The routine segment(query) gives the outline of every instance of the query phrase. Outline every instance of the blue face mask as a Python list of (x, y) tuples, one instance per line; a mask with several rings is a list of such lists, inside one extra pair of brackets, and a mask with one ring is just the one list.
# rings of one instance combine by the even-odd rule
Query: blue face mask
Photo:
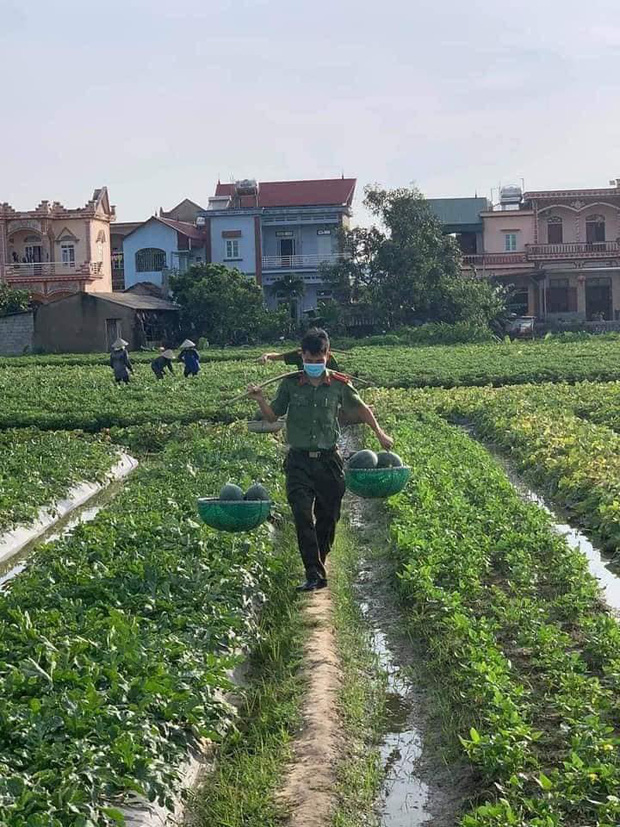
[(325, 372), (326, 366), (326, 362), (314, 363), (308, 363), (304, 362), (303, 365), (305, 373), (311, 378), (318, 378)]

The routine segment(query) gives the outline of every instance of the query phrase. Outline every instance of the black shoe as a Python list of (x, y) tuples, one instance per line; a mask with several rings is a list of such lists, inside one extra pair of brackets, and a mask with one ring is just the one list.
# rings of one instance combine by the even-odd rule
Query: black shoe
[(322, 578), (318, 577), (318, 578), (307, 579), (304, 583), (297, 587), (296, 586), (296, 591), (301, 592), (308, 592), (318, 590), (325, 588), (328, 584), (326, 578)]

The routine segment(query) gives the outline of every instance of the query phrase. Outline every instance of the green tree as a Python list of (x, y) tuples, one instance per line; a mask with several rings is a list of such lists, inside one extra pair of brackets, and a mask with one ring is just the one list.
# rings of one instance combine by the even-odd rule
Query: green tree
[(366, 187), (364, 204), (378, 220), (378, 226), (355, 229), (345, 234), (343, 241), (348, 256), (323, 274), (332, 287), (335, 298), (341, 302), (362, 304), (371, 307), (378, 324), (385, 330), (415, 323), (431, 321), (448, 322), (469, 321), (484, 324), (502, 314), (505, 302), (505, 291), (477, 278), (462, 273), (460, 251), (454, 240), (443, 233), (440, 221), (435, 217), (423, 196), (415, 187), (388, 190), (377, 187)]
[(296, 320), (297, 316), (296, 309), (296, 305), (298, 301), (305, 292), (305, 284), (302, 277), (292, 274), (286, 274), (281, 277), (270, 287), (273, 294), (281, 293), (288, 306), (289, 313), (291, 318)]
[(24, 290), (11, 288), (8, 284), (0, 283), (0, 316), (18, 312), (27, 311), (30, 307), (30, 295), (28, 291)]
[(238, 344), (276, 338), (290, 333), (286, 311), (279, 313), (271, 313), (264, 308), (262, 288), (252, 279), (238, 271), (219, 264), (208, 264), (194, 267), (182, 273), (171, 275), (170, 285), (175, 301), (181, 306), (181, 323), (185, 334), (197, 339), (204, 337), (210, 342), (218, 344)]

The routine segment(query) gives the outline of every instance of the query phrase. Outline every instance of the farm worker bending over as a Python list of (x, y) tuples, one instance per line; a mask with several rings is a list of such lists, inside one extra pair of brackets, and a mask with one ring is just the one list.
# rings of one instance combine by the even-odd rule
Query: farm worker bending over
[[(262, 354), (257, 361), (261, 364), (265, 364), (274, 361), (282, 361), (288, 365), (295, 365), (299, 370), (303, 370), (303, 359), (301, 349), (299, 349), (283, 353), (270, 352)], [(328, 360), (326, 366), (328, 369), (338, 371), (339, 367), (333, 355), (329, 352)]]
[(155, 359), (151, 363), (151, 367), (157, 379), (163, 379), (165, 369), (168, 368), (170, 373), (174, 373), (172, 365), (172, 362), (174, 358), (174, 354), (172, 350), (166, 349)]
[(133, 372), (133, 368), (128, 355), (126, 348), (128, 344), (125, 340), (119, 338), (113, 343), (110, 358), (110, 365), (114, 372), (114, 376), (116, 383), (129, 383), (129, 372)]
[(258, 385), (248, 386), (248, 395), (256, 400), (265, 420), (272, 422), (287, 413), (287, 437), (290, 446), (285, 465), (287, 497), (295, 520), (299, 547), (306, 573), (306, 581), (298, 587), (298, 591), (312, 591), (327, 586), (325, 561), (333, 542), (345, 488), (342, 458), (336, 445), (339, 434), (338, 415), (340, 409), (350, 413), (373, 429), (382, 447), (390, 450), (394, 440), (380, 428), (372, 412), (363, 402), (346, 376), (325, 368), (329, 358), (329, 340), (325, 330), (313, 329), (306, 333), (301, 343), (303, 372), (283, 379), (273, 402), (269, 405)]
[(200, 358), (195, 345), (191, 340), (187, 339), (180, 345), (180, 353), (178, 359), (184, 363), (184, 375), (186, 378), (190, 376), (197, 376), (200, 369)]

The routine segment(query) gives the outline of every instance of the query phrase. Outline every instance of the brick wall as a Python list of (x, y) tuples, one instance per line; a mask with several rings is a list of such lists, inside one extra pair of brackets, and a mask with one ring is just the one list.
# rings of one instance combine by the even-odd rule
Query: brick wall
[(0, 355), (4, 356), (17, 355), (32, 351), (34, 328), (34, 318), (32, 312), (25, 312), (8, 315), (0, 318)]

